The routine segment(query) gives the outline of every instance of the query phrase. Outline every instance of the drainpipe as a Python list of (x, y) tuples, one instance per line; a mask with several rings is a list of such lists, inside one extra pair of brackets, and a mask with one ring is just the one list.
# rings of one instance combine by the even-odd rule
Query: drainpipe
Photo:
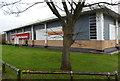
[(11, 30), (10, 33), (10, 44), (12, 44), (11, 34)]
[[(14, 45), (18, 44), (17, 43), (16, 37), (15, 35), (14, 41)], [(16, 29), (15, 32), (16, 35), (18, 33)]]
[(32, 46), (34, 46), (34, 29), (32, 24), (31, 29), (31, 36), (32, 34), (31, 38), (32, 42)]
[(7, 42), (8, 40), (8, 39), (7, 36), (8, 38), (7, 32), (5, 32), (6, 40)]
[(120, 44), (119, 43), (118, 36), (118, 20), (116, 20), (116, 45)]
[[(22, 46), (24, 43), (24, 39), (22, 39)], [(22, 33), (24, 33), (24, 28), (22, 28)]]
[(34, 40), (34, 33), (33, 24), (31, 27), (31, 33), (32, 37), (31, 35), (32, 38), (30, 39)]
[(48, 43), (47, 38), (48, 40), (47, 29), (47, 24), (46, 23), (44, 24), (45, 30), (45, 49), (48, 45), (47, 46)]

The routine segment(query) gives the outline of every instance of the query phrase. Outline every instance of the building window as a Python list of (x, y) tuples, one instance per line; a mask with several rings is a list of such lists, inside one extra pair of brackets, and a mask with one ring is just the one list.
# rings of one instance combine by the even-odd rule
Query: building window
[(96, 27), (96, 14), (90, 14), (89, 19), (90, 32), (90, 39), (97, 39), (97, 33), (96, 30), (97, 32)]

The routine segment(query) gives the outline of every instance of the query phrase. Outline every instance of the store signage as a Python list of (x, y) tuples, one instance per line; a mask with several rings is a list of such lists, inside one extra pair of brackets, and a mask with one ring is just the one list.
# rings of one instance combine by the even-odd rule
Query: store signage
[(48, 35), (63, 35), (63, 31), (51, 31), (53, 32), (48, 32)]
[(11, 39), (14, 40), (15, 38), (22, 39), (29, 39), (30, 37), (30, 33), (23, 33), (19, 34), (13, 34), (11, 35)]

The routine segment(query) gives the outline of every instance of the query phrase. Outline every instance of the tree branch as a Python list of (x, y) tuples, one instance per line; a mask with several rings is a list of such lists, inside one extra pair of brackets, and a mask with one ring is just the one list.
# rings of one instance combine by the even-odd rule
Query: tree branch
[(59, 9), (64, 12), (64, 10), (57, 5), (55, 3), (55, 6)]
[(26, 11), (30, 8), (38, 4), (42, 3), (44, 2), (37, 2), (33, 4), (21, 11), (15, 12), (11, 12), (12, 14), (16, 14), (25, 12)]
[(13, 5), (20, 2), (22, 0), (17, 1), (12, 3), (1, 2), (0, 6), (1, 4), (1, 8), (5, 6)]
[(75, 23), (79, 17), (82, 10), (85, 4), (85, 2), (83, 2), (79, 1), (77, 5), (75, 10), (74, 11), (73, 17), (74, 21)]
[(112, 6), (119, 5), (120, 3), (120, 2), (118, 3), (116, 3), (112, 4), (114, 3), (102, 2), (97, 2), (99, 3), (87, 4), (89, 5), (84, 5), (84, 7), (89, 7), (95, 5), (101, 4), (105, 4), (112, 5)]
[(71, 4), (69, 0), (67, 0), (70, 6), (71, 6), (71, 11), (70, 9), (72, 15), (74, 10), (75, 10), (73, 6), (73, 3), (76, 7), (76, 3), (72, 0), (71, 0)]
[(46, 3), (49, 7), (53, 13), (55, 15), (60, 19), (62, 23), (65, 23), (62, 17), (59, 13), (54, 4), (51, 0), (51, 2), (48, 2), (48, 0), (45, 0)]
[(67, 6), (65, 0), (62, 0), (62, 4), (67, 16), (70, 14)]

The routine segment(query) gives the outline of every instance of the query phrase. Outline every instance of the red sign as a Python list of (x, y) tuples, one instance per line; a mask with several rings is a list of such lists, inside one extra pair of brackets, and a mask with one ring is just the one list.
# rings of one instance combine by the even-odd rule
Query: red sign
[(30, 37), (30, 33), (23, 33), (19, 34), (15, 34), (11, 35), (11, 39), (14, 40), (15, 38), (22, 39), (29, 39)]

